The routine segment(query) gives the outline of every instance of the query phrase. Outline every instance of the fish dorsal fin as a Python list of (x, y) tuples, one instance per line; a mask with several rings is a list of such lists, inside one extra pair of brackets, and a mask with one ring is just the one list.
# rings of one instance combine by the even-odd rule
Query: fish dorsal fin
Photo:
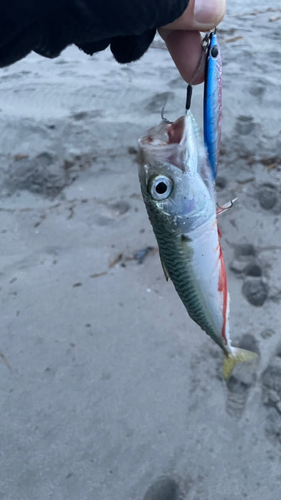
[(169, 279), (169, 274), (162, 258), (160, 251), (159, 250), (159, 254), (162, 267), (166, 281), (170, 280)]

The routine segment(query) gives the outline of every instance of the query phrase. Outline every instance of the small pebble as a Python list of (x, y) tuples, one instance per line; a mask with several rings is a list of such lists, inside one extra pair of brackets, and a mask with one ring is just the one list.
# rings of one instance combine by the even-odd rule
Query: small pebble
[(139, 264), (142, 264), (150, 252), (154, 250), (154, 248), (149, 246), (143, 249), (139, 250), (135, 256), (135, 258)]

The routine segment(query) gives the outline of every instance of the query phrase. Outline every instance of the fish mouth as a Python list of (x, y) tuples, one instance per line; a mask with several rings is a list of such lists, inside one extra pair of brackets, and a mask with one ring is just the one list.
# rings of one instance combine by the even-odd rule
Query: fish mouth
[(167, 144), (181, 144), (185, 137), (186, 129), (186, 116), (182, 116), (174, 122), (167, 128), (168, 140)]
[(172, 144), (180, 144), (184, 137), (186, 129), (186, 116), (182, 116), (173, 123), (168, 122), (164, 119), (159, 125), (148, 130), (147, 135), (140, 140), (140, 144), (143, 146), (166, 146)]
[(188, 130), (187, 116), (182, 116), (172, 123), (170, 123), (164, 120), (156, 127), (151, 128), (143, 138), (139, 142), (140, 147), (144, 155), (145, 159), (149, 162), (150, 159), (162, 162), (168, 162), (184, 171), (184, 159), (187, 153), (187, 128)]

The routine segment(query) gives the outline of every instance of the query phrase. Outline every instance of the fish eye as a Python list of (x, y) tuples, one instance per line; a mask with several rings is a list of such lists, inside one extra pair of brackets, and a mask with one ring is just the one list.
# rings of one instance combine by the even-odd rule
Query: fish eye
[(150, 185), (150, 192), (152, 197), (156, 200), (163, 200), (169, 197), (171, 193), (173, 185), (172, 180), (169, 178), (163, 175), (158, 175), (151, 180)]
[(218, 51), (218, 47), (219, 46), (215, 45), (211, 48), (211, 52), (210, 50), (212, 58), (216, 58), (217, 57), (219, 52)]

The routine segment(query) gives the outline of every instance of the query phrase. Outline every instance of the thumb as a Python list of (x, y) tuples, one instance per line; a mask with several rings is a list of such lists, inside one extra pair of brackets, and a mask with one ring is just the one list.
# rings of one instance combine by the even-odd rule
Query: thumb
[(222, 20), (225, 14), (226, 6), (226, 0), (190, 0), (188, 6), (182, 15), (178, 19), (164, 27), (164, 29), (181, 30), (189, 30), (206, 31), (214, 29)]
[[(225, 0), (190, 0), (187, 8), (183, 14), (175, 21), (159, 29), (159, 33), (165, 42), (170, 53), (181, 75), (186, 82), (191, 81), (198, 67), (202, 52), (200, 31), (206, 31), (214, 29), (222, 20), (224, 16), (226, 5)], [(193, 83), (197, 84), (204, 80), (204, 68), (203, 66), (201, 72)]]

